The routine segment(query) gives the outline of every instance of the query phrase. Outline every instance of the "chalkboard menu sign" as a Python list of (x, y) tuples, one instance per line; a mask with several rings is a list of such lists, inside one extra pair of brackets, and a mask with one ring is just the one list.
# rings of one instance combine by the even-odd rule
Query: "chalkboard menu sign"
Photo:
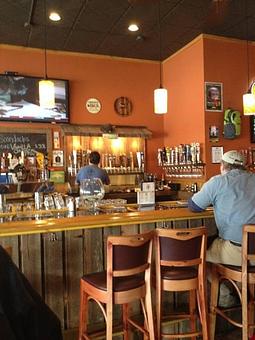
[(255, 143), (255, 116), (253, 115), (251, 116), (250, 117), (250, 139), (251, 143)]
[(0, 154), (5, 153), (10, 153), (13, 155), (20, 155), (21, 151), (24, 151), (25, 156), (32, 157), (30, 156), (35, 156), (37, 152), (42, 152), (40, 153), (47, 154), (47, 133), (0, 133)]

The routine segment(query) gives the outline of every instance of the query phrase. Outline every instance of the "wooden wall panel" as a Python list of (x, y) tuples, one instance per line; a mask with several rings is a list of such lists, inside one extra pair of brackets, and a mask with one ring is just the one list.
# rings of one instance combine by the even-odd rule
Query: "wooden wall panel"
[(78, 326), (79, 320), (79, 314), (80, 286), (80, 279), (83, 275), (83, 233), (80, 229), (79, 231), (70, 231), (65, 233), (65, 258), (66, 284), (66, 288), (64, 292), (65, 295), (64, 298), (66, 310), (65, 311), (67, 314), (66, 328), (73, 328)]
[(41, 239), (40, 235), (26, 235), (20, 237), (21, 241), (20, 243), (21, 247), (20, 252), (21, 250), (21, 268), (20, 268), (33, 287), (42, 296), (42, 278), (41, 255), (41, 251), (37, 251), (41, 249)]
[[(84, 274), (96, 272), (104, 270), (103, 263), (104, 265), (103, 242), (103, 233), (102, 228), (98, 228), (100, 229), (86, 230), (85, 229), (84, 234), (83, 243), (84, 247), (83, 268)], [(102, 323), (104, 320), (103, 316), (101, 312), (94, 302), (90, 302), (94, 305), (89, 311), (89, 323), (91, 324)]]
[[(106, 258), (106, 240), (108, 235), (133, 234), (152, 230), (156, 227), (178, 228), (193, 227), (197, 227), (203, 225), (207, 226), (210, 234), (215, 233), (215, 223), (213, 218), (203, 219), (199, 218), (194, 220), (168, 221), (155, 223), (135, 224), (124, 226), (61, 232), (36, 235), (5, 237), (0, 240), (2, 246), (10, 246), (13, 248), (12, 255), (14, 261), (20, 268), (33, 286), (45, 300), (48, 305), (59, 317), (65, 330), (69, 330), (77, 327), (79, 322), (80, 284), (80, 279), (83, 274), (100, 271), (105, 268)], [(104, 320), (101, 311), (96, 307), (92, 307), (90, 311), (89, 321), (91, 325), (102, 324)], [(170, 308), (175, 308), (186, 300), (183, 295), (169, 294), (166, 300)], [(134, 304), (131, 308), (131, 313), (136, 314), (140, 312), (140, 308), (138, 304)], [(114, 318), (120, 320), (121, 316), (121, 312), (119, 306), (115, 310)]]
[(61, 321), (62, 325), (64, 325), (64, 287), (63, 264), (63, 244), (64, 240), (62, 231), (57, 233), (43, 234), (43, 242), (41, 243), (42, 249), (41, 248), (43, 261), (42, 264), (42, 275), (44, 279), (43, 285), (43, 289), (45, 297), (45, 301), (49, 306), (57, 315)]
[(6, 247), (11, 248), (11, 256), (14, 263), (19, 267), (20, 251), (19, 245), (20, 241), (19, 242), (20, 238), (19, 236), (14, 236), (16, 237), (5, 237), (0, 239), (0, 242), (1, 246), (5, 248)]

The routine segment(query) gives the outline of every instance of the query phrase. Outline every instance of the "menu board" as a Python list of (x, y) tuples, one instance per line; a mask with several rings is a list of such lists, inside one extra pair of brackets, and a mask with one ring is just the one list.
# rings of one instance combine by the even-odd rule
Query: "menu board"
[(251, 116), (250, 117), (250, 139), (251, 143), (255, 143), (255, 116), (253, 115)]
[(27, 157), (35, 156), (37, 152), (45, 154), (47, 153), (47, 133), (0, 133), (0, 154), (6, 153), (10, 153), (14, 155), (20, 156), (21, 151), (24, 151), (24, 155)]

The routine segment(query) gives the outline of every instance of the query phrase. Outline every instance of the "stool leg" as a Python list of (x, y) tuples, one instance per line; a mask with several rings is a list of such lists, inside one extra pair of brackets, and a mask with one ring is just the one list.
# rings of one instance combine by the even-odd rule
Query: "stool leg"
[(152, 305), (151, 288), (150, 283), (149, 283), (146, 288), (145, 302), (147, 318), (148, 322), (149, 340), (155, 340), (154, 326), (153, 313)]
[(212, 274), (211, 289), (211, 295), (210, 300), (211, 298), (210, 305), (210, 339), (213, 340), (214, 340), (215, 336), (216, 317), (216, 313), (215, 308), (217, 306), (219, 289), (219, 278), (215, 267), (213, 265), (211, 273)]
[[(254, 305), (253, 303), (249, 303), (249, 323), (252, 324), (254, 323)], [(254, 290), (254, 284), (249, 284), (249, 301), (253, 302), (255, 297)], [(252, 337), (253, 333), (253, 328), (250, 328), (249, 333), (249, 337)]]
[(207, 311), (207, 304), (206, 299), (205, 288), (203, 283), (200, 283), (199, 289), (198, 289), (197, 293), (199, 308), (200, 319), (202, 328), (202, 332), (203, 340), (208, 340), (209, 338), (208, 328)]
[(123, 324), (124, 340), (129, 340), (128, 323), (128, 304), (123, 304), (122, 308), (123, 312)]
[[(247, 284), (244, 284), (242, 281), (242, 328), (243, 326), (242, 334), (242, 338), (243, 340), (247, 340), (248, 338), (248, 303), (247, 288)], [(247, 280), (242, 280), (245, 281), (247, 282)]]
[(87, 328), (88, 310), (88, 295), (81, 287), (80, 294), (80, 312), (79, 331), (79, 340), (82, 340), (83, 338), (83, 334), (87, 334)]
[[(196, 292), (195, 290), (191, 290), (190, 292), (189, 290), (189, 304), (190, 322), (190, 328), (192, 332), (195, 332), (196, 328), (196, 315), (195, 317), (196, 309)], [(196, 340), (196, 337), (193, 337), (190, 339), (195, 340)]]
[(161, 338), (161, 316), (162, 312), (161, 308), (162, 302), (162, 298), (161, 287), (160, 282), (157, 282), (156, 289), (156, 329), (157, 339), (160, 340)]
[(112, 301), (110, 302), (108, 302), (106, 306), (106, 340), (112, 340), (112, 334), (113, 316), (113, 308)]

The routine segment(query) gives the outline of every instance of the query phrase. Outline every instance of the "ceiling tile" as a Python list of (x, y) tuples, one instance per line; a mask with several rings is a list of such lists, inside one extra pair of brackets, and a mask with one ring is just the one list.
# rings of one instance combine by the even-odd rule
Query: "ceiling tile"
[[(248, 30), (247, 36), (246, 22), (245, 1), (241, 0), (159, 0), (111, 0), (46, 0), (47, 13), (51, 10), (58, 10), (63, 20), (57, 23), (51, 22), (47, 19), (46, 24), (47, 48), (51, 49), (103, 54), (156, 60), (160, 58), (160, 54), (163, 59), (175, 52), (201, 33), (213, 34), (235, 38), (250, 39), (255, 40), (255, 0), (247, 0)], [(32, 47), (45, 47), (45, 31), (44, 0), (34, 1), (35, 7), (31, 9), (32, 0), (0, 0), (1, 21), (0, 26), (0, 43), (13, 44)], [(128, 24), (134, 20), (139, 24), (140, 28), (138, 32), (132, 33), (127, 30)], [(161, 44), (161, 53), (159, 53), (159, 28), (158, 17), (159, 3), (161, 16), (160, 25), (162, 39)]]

